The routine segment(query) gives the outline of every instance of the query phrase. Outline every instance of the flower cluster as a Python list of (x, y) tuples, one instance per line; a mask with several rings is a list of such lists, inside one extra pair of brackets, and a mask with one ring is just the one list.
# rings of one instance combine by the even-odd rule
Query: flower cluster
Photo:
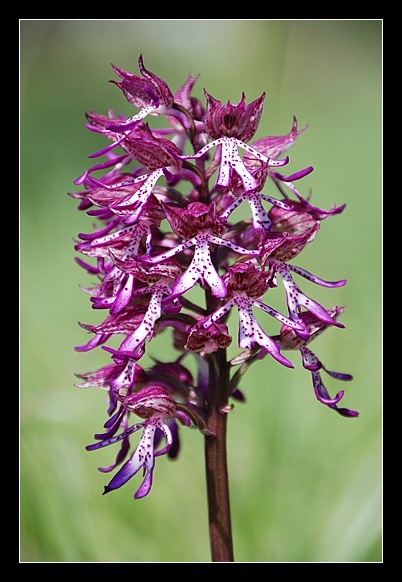
[[(327, 309), (302, 291), (294, 275), (331, 289), (345, 285), (346, 280), (326, 281), (292, 262), (316, 236), (322, 221), (343, 211), (344, 205), (325, 210), (311, 205), (294, 184), (314, 170), (311, 166), (287, 176), (282, 171), (289, 161), (285, 153), (306, 128), (299, 129), (295, 117), (288, 135), (261, 138), (253, 142), (263, 110), (265, 93), (247, 105), (244, 93), (237, 104), (223, 104), (204, 90), (205, 105), (191, 93), (198, 78), (190, 74), (184, 84), (173, 94), (165, 81), (146, 69), (140, 56), (138, 75), (113, 67), (120, 80), (112, 81), (137, 110), (132, 117), (87, 112), (87, 129), (103, 135), (109, 144), (89, 157), (97, 161), (74, 182), (82, 189), (69, 195), (78, 200), (78, 208), (96, 221), (92, 232), (79, 234), (74, 249), (85, 257), (76, 260), (95, 281), (93, 286), (82, 289), (89, 295), (93, 310), (104, 310), (105, 318), (98, 325), (80, 324), (90, 335), (90, 340), (76, 351), (85, 352), (100, 346), (110, 355), (111, 363), (93, 372), (78, 375), (80, 388), (97, 387), (107, 391), (109, 404), (103, 432), (95, 435), (96, 443), (86, 447), (90, 451), (120, 442), (114, 464), (99, 470), (107, 472), (120, 468), (105, 488), (105, 493), (120, 487), (142, 469), (144, 478), (134, 498), (149, 494), (156, 456), (179, 454), (179, 426), (194, 426), (213, 439), (204, 419), (212, 386), (209, 382), (204, 363), (233, 344), (233, 332), (227, 322), (232, 312), (239, 351), (228, 363), (232, 373), (227, 398), (244, 399), (238, 384), (250, 364), (268, 355), (287, 368), (294, 367), (283, 351), (300, 350), (303, 367), (310, 371), (316, 399), (346, 417), (358, 416), (356, 411), (338, 407), (343, 390), (332, 399), (322, 381), (320, 369), (339, 380), (351, 380), (351, 375), (328, 371), (307, 345), (330, 326), (345, 327), (337, 321), (344, 308), (337, 306)], [(149, 342), (168, 329), (172, 334), (172, 346), (179, 354), (174, 361), (153, 360), (153, 365), (144, 365)], [(280, 278), (286, 294), (287, 313), (280, 313), (266, 301)], [(259, 310), (274, 318), (279, 328), (276, 335), (265, 331), (255, 315)], [(195, 286), (203, 291), (203, 304), (197, 304), (188, 297)], [(191, 354), (198, 364), (196, 378), (184, 362)], [(130, 454), (130, 436), (142, 429), (142, 437)], [(250, 218), (235, 221), (235, 211), (241, 204)], [(164, 120), (154, 129), (149, 123), (157, 116)], [(132, 414), (142, 420), (131, 425)], [(122, 336), (120, 343), (109, 344)]]

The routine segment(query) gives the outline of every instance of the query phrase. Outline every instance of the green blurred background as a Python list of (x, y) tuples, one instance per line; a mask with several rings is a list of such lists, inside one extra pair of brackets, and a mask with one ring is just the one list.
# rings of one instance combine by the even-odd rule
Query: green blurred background
[(287, 353), (296, 369), (286, 370), (270, 357), (250, 369), (242, 384), (248, 402), (236, 405), (229, 418), (228, 451), (235, 558), (237, 562), (382, 562), (382, 90), (382, 20), (20, 20), (20, 244), (20, 332), (20, 562), (210, 562), (202, 437), (197, 431), (182, 429), (182, 450), (178, 461), (158, 458), (152, 493), (140, 502), (132, 499), (140, 477), (111, 495), (101, 496), (108, 478), (96, 469), (113, 461), (114, 449), (89, 453), (84, 450), (106, 419), (105, 392), (92, 389), (82, 391), (74, 387), (74, 372), (92, 371), (110, 361), (103, 350), (78, 355), (73, 348), (88, 341), (78, 322), (94, 323), (88, 296), (78, 288), (91, 282), (74, 261), (73, 238), (92, 229), (92, 219), (76, 210), (77, 203), (66, 194), (76, 189), (73, 182), (89, 165), (88, 155), (106, 143), (84, 128), (84, 111), (133, 113), (120, 91), (108, 81), (116, 78), (110, 63), (137, 74), (137, 58), (142, 52), (146, 68), (165, 79), (174, 93), (190, 73), (201, 74), (194, 93), (204, 101), (203, 88), (220, 101), (238, 103), (244, 90), (248, 103), (267, 91), (262, 120), (256, 138), (287, 133), (296, 114), (300, 126), (310, 125), (291, 150), (287, 174), (312, 164), (316, 170), (298, 184), (303, 195), (313, 192), (312, 202), (324, 209), (347, 202), (345, 213), (323, 222), (318, 236), (295, 263), (327, 280), (349, 279), (342, 289), (324, 289), (299, 279), (302, 290), (326, 306), (347, 305), (342, 320), (347, 329), (329, 329), (312, 347), (327, 368), (354, 374), (354, 380), (346, 385), (323, 375), (330, 395), (345, 387), (344, 405), (361, 411), (358, 419), (344, 419), (316, 401), (308, 372), (302, 369), (299, 354)]

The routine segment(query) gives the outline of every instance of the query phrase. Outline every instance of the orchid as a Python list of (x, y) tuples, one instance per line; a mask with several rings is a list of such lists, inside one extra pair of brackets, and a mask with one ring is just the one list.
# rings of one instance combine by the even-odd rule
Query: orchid
[[(357, 411), (337, 406), (344, 395), (343, 389), (331, 398), (320, 373), (345, 382), (353, 376), (328, 370), (308, 345), (327, 329), (345, 327), (339, 320), (344, 307), (328, 308), (304, 292), (294, 278), (298, 277), (335, 292), (346, 284), (346, 279), (328, 281), (299, 266), (299, 257), (307, 245), (314, 242), (324, 220), (341, 214), (347, 205), (334, 205), (329, 211), (316, 206), (297, 187), (313, 170), (312, 165), (287, 175), (280, 170), (290, 162), (287, 153), (308, 127), (299, 128), (295, 116), (288, 134), (256, 138), (266, 93), (246, 104), (245, 92), (237, 104), (223, 103), (204, 90), (205, 104), (192, 93), (199, 76), (190, 73), (175, 93), (161, 77), (146, 69), (141, 55), (138, 61), (140, 76), (112, 65), (119, 80), (111, 81), (136, 109), (128, 119), (109, 110), (108, 115), (87, 112), (87, 129), (103, 136), (108, 144), (88, 157), (97, 160), (73, 182), (79, 189), (69, 195), (78, 202), (78, 210), (87, 214), (94, 223), (90, 232), (79, 233), (74, 245), (77, 263), (92, 281), (81, 289), (89, 296), (92, 308), (102, 319), (96, 324), (79, 323), (91, 338), (75, 350), (82, 354), (101, 347), (111, 361), (97, 370), (76, 374), (79, 388), (98, 388), (107, 393), (107, 419), (86, 450), (93, 451), (118, 445), (114, 462), (99, 469), (102, 473), (116, 472), (105, 486), (104, 493), (116, 491), (142, 471), (142, 481), (133, 494), (136, 500), (151, 494), (156, 458), (178, 458), (183, 430), (196, 428), (204, 439), (211, 554), (213, 561), (233, 561), (226, 444), (228, 418), (235, 403), (244, 403), (247, 396), (241, 384), (249, 367), (269, 356), (289, 370), (295, 366), (282, 352), (299, 350), (304, 368), (310, 372), (316, 399), (345, 418), (357, 417)], [(279, 295), (281, 280), (287, 309), (275, 309), (274, 294)], [(236, 209), (242, 206), (248, 217), (235, 221)], [(172, 338), (159, 349), (158, 338)], [(138, 431), (143, 432), (135, 447), (132, 443)], [(228, 348), (237, 352), (228, 360)], [(151, 126), (157, 116), (158, 127)]]
[(252, 306), (256, 306), (283, 323), (296, 330), (305, 338), (307, 331), (303, 323), (295, 323), (271, 307), (261, 302), (260, 297), (268, 290), (270, 274), (266, 274), (258, 270), (251, 263), (237, 263), (228, 269), (227, 284), (229, 296), (227, 301), (203, 321), (202, 326), (207, 329), (214, 322), (220, 319), (233, 307), (237, 307), (239, 316), (238, 344), (240, 348), (252, 349), (257, 344), (265, 349), (278, 361), (288, 367), (293, 367), (292, 363), (281, 354), (274, 341), (263, 330), (252, 313)]
[(214, 296), (222, 298), (226, 296), (227, 290), (224, 280), (218, 273), (211, 260), (210, 245), (218, 245), (225, 246), (233, 251), (242, 255), (257, 255), (259, 251), (246, 249), (217, 235), (223, 234), (226, 229), (216, 213), (215, 206), (212, 202), (209, 207), (200, 202), (192, 202), (185, 209), (171, 207), (164, 205), (165, 214), (171, 225), (173, 231), (186, 240), (184, 242), (157, 256), (142, 258), (151, 264), (174, 256), (195, 245), (194, 256), (186, 270), (174, 284), (172, 291), (173, 295), (178, 296), (183, 294), (190, 289), (199, 281), (208, 283)]
[(245, 143), (250, 140), (256, 132), (262, 111), (265, 93), (258, 99), (246, 106), (244, 92), (238, 104), (234, 105), (229, 102), (223, 107), (221, 102), (215, 99), (204, 90), (207, 101), (207, 106), (205, 114), (205, 125), (208, 136), (214, 140), (206, 145), (193, 155), (184, 156), (183, 159), (194, 159), (203, 157), (211, 148), (218, 147), (220, 151), (220, 160), (218, 177), (215, 184), (216, 189), (221, 190), (228, 186), (234, 173), (241, 179), (245, 192), (252, 191), (258, 188), (258, 182), (248, 169), (238, 153), (238, 148), (243, 149), (263, 163), (273, 167), (282, 166), (288, 164), (288, 159), (280, 160), (273, 160)]
[[(178, 409), (175, 402), (164, 389), (159, 386), (148, 386), (135, 393), (121, 398), (122, 409), (116, 417), (114, 423), (106, 434), (97, 436), (100, 442), (86, 446), (86, 450), (96, 450), (123, 440), (122, 448), (123, 454), (118, 457), (115, 464), (102, 470), (106, 472), (112, 469), (124, 459), (128, 451), (128, 437), (142, 428), (143, 433), (139, 443), (133, 454), (118, 471), (105, 488), (104, 494), (120, 487), (135, 475), (142, 468), (144, 475), (143, 481), (133, 496), (137, 499), (146, 496), (151, 489), (155, 462), (155, 457), (167, 454), (173, 442), (172, 432), (166, 421), (173, 418), (177, 415), (185, 424), (190, 425), (190, 419)], [(166, 444), (162, 449), (154, 450), (154, 438), (158, 428), (166, 438)], [(147, 420), (126, 428), (127, 423), (126, 415), (131, 412)], [(118, 436), (111, 436), (116, 430), (116, 423), (120, 427), (123, 423), (123, 430)]]

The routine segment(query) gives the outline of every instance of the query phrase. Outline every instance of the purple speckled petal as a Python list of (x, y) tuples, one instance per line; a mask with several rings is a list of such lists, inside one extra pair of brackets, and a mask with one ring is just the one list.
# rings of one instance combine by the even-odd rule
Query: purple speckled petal
[(185, 271), (174, 284), (172, 288), (172, 293), (174, 296), (183, 294), (193, 287), (199, 280), (203, 283), (207, 282), (211, 289), (213, 295), (217, 297), (225, 297), (227, 292), (225, 283), (221, 276), (217, 272), (211, 260), (209, 245), (210, 235), (200, 235), (195, 239), (196, 244), (193, 258), (190, 264)]
[(133, 387), (136, 377), (136, 371), (137, 365), (134, 359), (128, 358), (126, 363), (123, 369), (119, 375), (111, 380), (110, 385), (112, 389), (117, 393), (123, 393), (123, 391), (126, 391)]
[(277, 345), (262, 329), (256, 320), (252, 312), (251, 302), (248, 298), (242, 297), (236, 297), (236, 303), (238, 307), (239, 315), (238, 342), (240, 348), (252, 349), (256, 344), (266, 349), (270, 354), (274, 358), (286, 367), (293, 368), (293, 364), (281, 354)]
[(136, 352), (138, 347), (148, 338), (152, 337), (155, 323), (161, 314), (161, 306), (162, 294), (160, 289), (156, 289), (155, 293), (152, 293), (147, 311), (144, 316), (142, 321), (135, 331), (128, 336), (123, 342), (120, 347), (120, 351), (129, 353)]
[(117, 314), (121, 312), (128, 304), (132, 296), (134, 284), (135, 283), (134, 278), (129, 274), (124, 280), (124, 284), (120, 288), (112, 305), (110, 309), (110, 314)]
[(237, 148), (238, 140), (231, 138), (224, 138), (222, 144), (221, 162), (219, 172), (218, 178), (216, 182), (216, 187), (223, 188), (228, 187), (231, 171), (235, 171), (241, 179), (245, 191), (255, 190), (258, 186), (258, 183), (246, 168), (243, 161), (240, 156)]
[(310, 371), (316, 371), (322, 368), (322, 363), (318, 359), (316, 355), (309, 349), (301, 345), (299, 348), (302, 355), (302, 364), (304, 368)]

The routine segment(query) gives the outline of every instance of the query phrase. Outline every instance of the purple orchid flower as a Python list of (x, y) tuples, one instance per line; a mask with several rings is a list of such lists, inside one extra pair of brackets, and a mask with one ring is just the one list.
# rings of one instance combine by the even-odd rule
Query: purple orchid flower
[(185, 271), (175, 283), (172, 288), (172, 296), (182, 295), (194, 286), (199, 281), (208, 283), (214, 296), (222, 298), (226, 296), (227, 290), (224, 280), (218, 273), (212, 262), (210, 254), (210, 244), (226, 246), (234, 252), (244, 255), (255, 256), (259, 253), (255, 250), (248, 250), (220, 237), (226, 229), (216, 212), (214, 203), (209, 206), (199, 202), (192, 202), (185, 208), (176, 208), (163, 204), (165, 214), (171, 225), (174, 232), (183, 238), (184, 242), (156, 256), (147, 257), (143, 256), (142, 259), (150, 263), (155, 263), (177, 255), (191, 246), (195, 246), (194, 256)]
[(220, 102), (204, 91), (207, 101), (207, 106), (205, 114), (205, 124), (208, 135), (214, 140), (193, 155), (182, 156), (182, 159), (197, 159), (205, 155), (210, 149), (219, 146), (221, 151), (220, 156), (219, 174), (215, 186), (217, 190), (228, 188), (233, 172), (238, 175), (246, 192), (256, 190), (259, 186), (257, 181), (246, 167), (238, 152), (239, 147), (255, 157), (262, 162), (274, 167), (282, 166), (288, 163), (288, 159), (278, 161), (271, 159), (245, 143), (250, 140), (257, 129), (261, 115), (265, 93), (258, 99), (246, 106), (244, 93), (238, 104), (234, 105), (229, 102), (224, 107)]
[[(316, 399), (345, 417), (358, 417), (358, 412), (338, 406), (345, 393), (341, 389), (333, 399), (322, 381), (322, 372), (344, 382), (353, 376), (328, 370), (308, 345), (330, 327), (344, 328), (338, 320), (344, 307), (328, 309), (303, 292), (294, 279), (295, 275), (333, 291), (347, 283), (345, 279), (326, 281), (299, 265), (299, 257), (307, 245), (314, 242), (323, 221), (344, 212), (345, 203), (326, 210), (312, 204), (297, 187), (313, 170), (312, 165), (288, 175), (281, 173), (289, 160), (287, 153), (307, 127), (300, 129), (295, 116), (288, 134), (256, 138), (266, 93), (247, 104), (244, 92), (237, 104), (217, 100), (204, 89), (205, 105), (192, 92), (199, 75), (190, 74), (174, 93), (163, 79), (146, 69), (140, 55), (138, 76), (113, 65), (119, 80), (111, 81), (137, 110), (128, 118), (110, 109), (107, 116), (90, 111), (86, 114), (87, 128), (106, 139), (106, 145), (90, 155), (90, 166), (74, 182), (81, 190), (69, 194), (93, 222), (92, 231), (79, 233), (73, 248), (84, 257), (75, 260), (92, 281), (80, 288), (89, 296), (91, 307), (102, 320), (95, 324), (78, 324), (90, 334), (90, 340), (75, 349), (82, 354), (100, 347), (112, 362), (91, 373), (77, 374), (79, 388), (96, 387), (108, 392), (107, 421), (88, 451), (119, 444), (114, 462), (99, 471), (116, 473), (105, 488), (105, 493), (119, 488), (142, 470), (144, 477), (134, 496), (137, 500), (150, 493), (156, 456), (177, 457), (180, 448), (179, 427), (197, 427), (204, 437), (208, 467), (216, 467), (215, 451), (225, 451), (222, 419), (230, 413), (234, 403), (246, 401), (241, 382), (250, 365), (269, 355), (283, 366), (293, 369), (293, 364), (282, 352), (299, 349), (303, 367), (311, 373)], [(164, 360), (153, 352), (154, 340), (163, 331), (178, 355)], [(227, 477), (218, 471), (206, 480), (214, 514), (220, 505), (213, 495)], [(282, 289), (288, 313), (282, 313), (266, 302), (266, 293), (277, 294)], [(137, 431), (143, 432), (133, 453), (130, 442)], [(208, 439), (217, 439), (219, 446), (213, 453)], [(269, 314), (267, 326), (255, 314)], [(122, 338), (116, 349), (108, 345), (118, 337)], [(227, 359), (228, 348), (241, 351)], [(133, 413), (142, 421), (131, 423)], [(151, 126), (157, 116), (158, 127)]]
[(233, 307), (237, 307), (239, 315), (238, 344), (240, 348), (252, 349), (256, 345), (263, 347), (278, 361), (288, 367), (293, 367), (292, 363), (281, 354), (275, 343), (263, 330), (253, 314), (251, 307), (255, 306), (297, 331), (304, 337), (308, 337), (308, 332), (303, 322), (294, 322), (271, 307), (263, 303), (260, 299), (270, 286), (270, 274), (259, 271), (252, 263), (236, 263), (228, 269), (227, 279), (228, 297), (226, 302), (202, 322), (202, 326), (206, 329), (230, 311)]
[[(191, 420), (182, 410), (178, 410), (176, 403), (161, 386), (147, 386), (136, 393), (120, 398), (122, 409), (114, 419), (114, 423), (108, 432), (103, 435), (97, 435), (99, 442), (85, 447), (90, 451), (99, 449), (123, 441), (122, 454), (116, 459), (116, 463), (102, 471), (107, 473), (123, 461), (127, 454), (130, 436), (142, 428), (143, 433), (139, 443), (131, 456), (124, 464), (104, 489), (104, 494), (119, 488), (135, 475), (141, 468), (145, 474), (143, 480), (133, 497), (137, 499), (147, 496), (151, 489), (156, 456), (167, 454), (173, 442), (173, 436), (167, 421), (176, 417), (187, 426), (191, 425)], [(126, 428), (126, 413), (134, 413), (146, 420)], [(166, 438), (166, 444), (163, 448), (156, 450), (154, 440), (158, 428)], [(124, 430), (116, 436), (110, 436), (123, 425)]]

